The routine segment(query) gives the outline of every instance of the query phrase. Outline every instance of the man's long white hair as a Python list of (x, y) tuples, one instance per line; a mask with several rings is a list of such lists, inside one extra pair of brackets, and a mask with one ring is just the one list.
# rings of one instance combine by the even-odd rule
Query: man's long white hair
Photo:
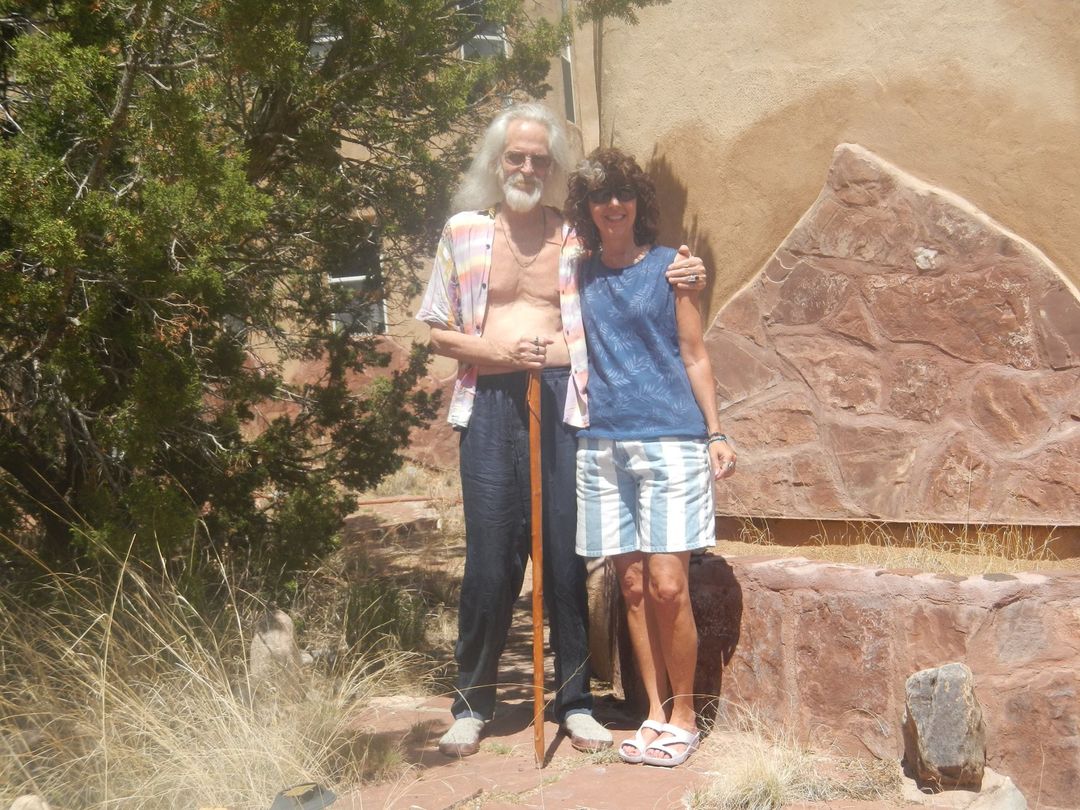
[(531, 102), (516, 105), (504, 110), (495, 117), (487, 129), (477, 152), (452, 201), (452, 211), (482, 210), (503, 202), (504, 198), (500, 170), (500, 161), (506, 145), (507, 130), (511, 122), (517, 120), (530, 120), (544, 125), (548, 133), (548, 147), (553, 163), (544, 180), (544, 201), (561, 208), (566, 192), (566, 173), (573, 160), (571, 149), (563, 126), (557, 117), (543, 104)]

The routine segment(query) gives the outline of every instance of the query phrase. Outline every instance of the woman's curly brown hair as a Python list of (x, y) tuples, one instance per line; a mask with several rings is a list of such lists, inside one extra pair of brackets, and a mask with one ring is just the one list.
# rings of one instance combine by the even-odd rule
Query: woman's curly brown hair
[(655, 243), (659, 230), (659, 208), (654, 184), (632, 157), (615, 148), (601, 148), (593, 151), (569, 177), (567, 198), (564, 208), (564, 216), (575, 229), (587, 249), (594, 252), (600, 248), (600, 237), (591, 215), (588, 198), (588, 192), (601, 188), (616, 189), (627, 185), (636, 191), (637, 210), (634, 226), (634, 234), (636, 245), (643, 246)]

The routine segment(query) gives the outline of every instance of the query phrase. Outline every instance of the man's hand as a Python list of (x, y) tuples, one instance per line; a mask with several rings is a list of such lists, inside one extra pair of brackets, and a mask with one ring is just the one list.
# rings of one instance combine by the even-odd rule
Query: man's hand
[(555, 342), (552, 338), (541, 336), (521, 336), (515, 342), (502, 345), (500, 364), (523, 369), (540, 369), (545, 367), (547, 347)]
[(704, 289), (706, 285), (707, 275), (703, 262), (699, 257), (692, 256), (688, 245), (681, 245), (675, 259), (665, 272), (666, 277), (670, 284), (680, 289), (695, 290), (699, 291)]
[(514, 340), (500, 340), (474, 335), (468, 335), (449, 328), (431, 324), (430, 344), (435, 353), (472, 365), (529, 370), (542, 368), (546, 365), (548, 347), (556, 341), (546, 336), (522, 336)]

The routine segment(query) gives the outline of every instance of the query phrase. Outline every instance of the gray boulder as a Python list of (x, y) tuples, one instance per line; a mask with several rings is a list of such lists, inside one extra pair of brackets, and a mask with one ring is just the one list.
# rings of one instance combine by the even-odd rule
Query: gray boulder
[(981, 708), (975, 696), (972, 671), (963, 663), (951, 663), (939, 667), (923, 670), (912, 675), (906, 680), (906, 698), (903, 728), (905, 759), (912, 776), (920, 786), (934, 790), (957, 789), (980, 790), (986, 761), (985, 746), (985, 730)]

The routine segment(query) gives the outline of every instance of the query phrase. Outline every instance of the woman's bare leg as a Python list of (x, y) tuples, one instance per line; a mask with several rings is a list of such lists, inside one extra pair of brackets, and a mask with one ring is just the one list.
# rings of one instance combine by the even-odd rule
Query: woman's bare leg
[(696, 667), (698, 637), (689, 594), (688, 572), (690, 552), (646, 554), (644, 578), (646, 583), (645, 610), (652, 620), (649, 627), (651, 636), (658, 637), (661, 649), (657, 667), (666, 671), (672, 696), (667, 711), (669, 724), (691, 731), (696, 731), (696, 714), (694, 706), (694, 682)]
[[(612, 556), (627, 611), (627, 624), (635, 659), (643, 680), (643, 684), (649, 704), (647, 719), (660, 723), (666, 723), (665, 703), (668, 693), (667, 674), (663, 665), (662, 648), (659, 641), (651, 630), (646, 608), (645, 555), (640, 551)], [(642, 738), (647, 745), (657, 736), (655, 732), (645, 728), (642, 732)], [(637, 755), (635, 746), (624, 743), (625, 750), (631, 755)]]

